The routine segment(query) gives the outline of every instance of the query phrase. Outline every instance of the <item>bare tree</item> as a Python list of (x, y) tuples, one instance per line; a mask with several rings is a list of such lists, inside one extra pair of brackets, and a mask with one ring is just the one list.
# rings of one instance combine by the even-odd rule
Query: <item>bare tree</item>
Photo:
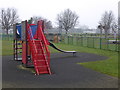
[(100, 23), (97, 28), (100, 30), (100, 36), (102, 36), (103, 32), (103, 26), (100, 24), (102, 23)]
[(69, 29), (74, 28), (76, 25), (78, 21), (78, 17), (79, 18), (77, 14), (76, 13), (71, 11), (70, 9), (65, 9), (67, 10), (63, 10), (65, 11), (57, 15), (57, 21), (60, 29), (61, 28), (62, 28), (66, 30), (66, 35), (68, 33)]
[(8, 8), (5, 10), (6, 9), (1, 9), (0, 16), (0, 22), (2, 26), (2, 29), (5, 30), (5, 31), (7, 35), (10, 29), (13, 25), (14, 23), (18, 22), (19, 18), (19, 16), (17, 14), (17, 10), (13, 8)]
[[(118, 35), (119, 37), (117, 38), (120, 38), (120, 15), (118, 15)], [(120, 1), (119, 4), (120, 6)]]
[[(105, 33), (105, 37), (107, 38), (107, 36), (109, 33), (115, 19), (114, 15), (112, 11), (108, 11), (110, 12), (105, 11), (105, 13), (103, 14), (99, 23), (103, 28)], [(101, 28), (101, 30), (102, 30), (102, 29)]]
[(118, 25), (117, 21), (116, 21), (112, 23), (112, 28), (111, 26), (112, 32), (114, 33), (114, 37), (116, 40), (117, 36), (118, 30)]
[(43, 18), (39, 16), (40, 17), (36, 16), (32, 16), (34, 17), (31, 17), (30, 21), (31, 19), (31, 23), (36, 24), (38, 24), (36, 23), (40, 20), (43, 20)]
[(45, 28), (45, 29), (49, 29), (54, 28), (52, 26), (52, 22), (51, 21), (39, 16), (35, 16), (31, 17), (31, 23), (36, 24), (38, 24), (36, 23), (40, 20), (44, 20)]
[(53, 28), (52, 23), (50, 20), (44, 19), (45, 27), (45, 29), (49, 29)]

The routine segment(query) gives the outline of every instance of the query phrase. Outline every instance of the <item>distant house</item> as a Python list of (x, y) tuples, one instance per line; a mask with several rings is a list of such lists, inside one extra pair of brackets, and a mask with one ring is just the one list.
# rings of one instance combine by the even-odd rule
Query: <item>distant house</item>
[[(55, 28), (51, 29), (47, 29), (43, 31), (46, 33), (47, 35), (47, 33), (58, 34), (58, 33), (61, 34), (65, 34), (67, 32), (63, 29)], [(71, 29), (68, 31), (68, 35), (69, 34), (82, 33), (83, 33), (83, 30), (78, 28), (73, 28), (75, 29)]]
[[(114, 33), (118, 34), (118, 30), (117, 30), (114, 32), (111, 28), (108, 33), (110, 34), (114, 34)], [(100, 29), (96, 29), (96, 33), (100, 34), (101, 30), (100, 32)], [(106, 31), (102, 30), (102, 34), (105, 34), (105, 32)]]
[(86, 29), (82, 32), (85, 33), (89, 33), (93, 34), (96, 33), (96, 29)]
[(78, 34), (83, 33), (83, 30), (79, 28), (72, 28), (74, 29), (70, 29), (68, 33), (72, 34), (70, 33), (75, 34), (77, 33)]
[(49, 34), (49, 33), (56, 34), (60, 33), (60, 29), (56, 28), (51, 28), (53, 29), (46, 29), (45, 28), (44, 33)]

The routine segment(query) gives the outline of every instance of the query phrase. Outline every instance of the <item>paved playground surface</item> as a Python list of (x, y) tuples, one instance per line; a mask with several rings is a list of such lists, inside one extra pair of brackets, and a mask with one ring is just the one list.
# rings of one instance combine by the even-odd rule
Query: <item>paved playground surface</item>
[(54, 53), (56, 54), (51, 54), (51, 69), (53, 73), (52, 75), (46, 74), (39, 75), (35, 76), (32, 72), (24, 70), (17, 68), (18, 65), (22, 65), (20, 61), (13, 61), (13, 56), (3, 56), (2, 63), (2, 76), (3, 82), (2, 80), (3, 88), (117, 88), (118, 86), (118, 79), (115, 77), (110, 76), (105, 74), (100, 73), (84, 67), (80, 65), (79, 65), (75, 63), (82, 62), (87, 62), (92, 61), (103, 60), (107, 58), (107, 57), (97, 55), (93, 54), (85, 53), (76, 53), (78, 54), (74, 57), (72, 54), (64, 53)]

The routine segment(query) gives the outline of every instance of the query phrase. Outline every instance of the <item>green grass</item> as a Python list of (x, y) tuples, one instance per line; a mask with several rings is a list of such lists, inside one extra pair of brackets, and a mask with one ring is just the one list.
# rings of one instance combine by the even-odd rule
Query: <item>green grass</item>
[[(74, 50), (80, 52), (92, 53), (104, 56), (106, 56), (109, 58), (106, 60), (104, 60), (92, 62), (80, 63), (81, 62), (76, 63), (79, 64), (85, 67), (90, 68), (96, 71), (106, 74), (113, 76), (118, 77), (118, 53), (116, 52), (104, 50), (90, 48), (78, 46), (77, 44), (77, 46), (73, 45), (69, 45), (60, 43), (59, 44), (55, 44), (56, 46), (64, 50)], [(3, 41), (2, 44), (2, 55), (13, 55), (13, 50), (12, 41)], [(58, 52), (58, 51), (50, 47), (49, 48), (51, 53), (55, 53)]]
[(13, 55), (13, 42), (9, 40), (10, 41), (6, 40), (2, 40), (2, 55)]
[(91, 62), (81, 63), (77, 63), (84, 66), (88, 68), (90, 68), (96, 71), (98, 71), (102, 73), (117, 77), (118, 77), (118, 54), (116, 53), (109, 53), (109, 55), (106, 54), (108, 53), (104, 53), (104, 55), (109, 57), (109, 59), (100, 61)]

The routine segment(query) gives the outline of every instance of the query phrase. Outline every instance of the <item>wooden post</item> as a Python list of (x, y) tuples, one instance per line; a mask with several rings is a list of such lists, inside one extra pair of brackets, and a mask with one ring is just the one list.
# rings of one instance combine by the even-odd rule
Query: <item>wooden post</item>
[(13, 51), (14, 59), (12, 60), (16, 60), (17, 58), (17, 52), (16, 47), (17, 49), (16, 45), (17, 46), (16, 44), (17, 36), (16, 37), (17, 32), (16, 28), (16, 24), (14, 24), (13, 27), (13, 45), (14, 53)]
[(21, 40), (23, 41), (22, 46), (23, 53), (22, 54), (22, 63), (25, 64), (26, 68), (27, 67), (28, 59), (28, 48), (27, 35), (27, 21), (22, 21), (22, 31)]

